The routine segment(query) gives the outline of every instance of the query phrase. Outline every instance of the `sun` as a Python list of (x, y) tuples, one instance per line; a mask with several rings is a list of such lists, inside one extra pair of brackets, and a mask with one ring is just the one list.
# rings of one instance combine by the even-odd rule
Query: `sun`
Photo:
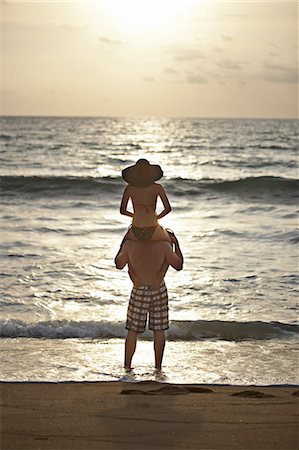
[(96, 10), (104, 12), (114, 29), (118, 30), (119, 34), (127, 36), (149, 36), (153, 39), (157, 39), (157, 34), (167, 33), (173, 29), (176, 23), (180, 18), (182, 14), (190, 9), (195, 0), (99, 0), (94, 2), (89, 3), (90, 12), (94, 14)]

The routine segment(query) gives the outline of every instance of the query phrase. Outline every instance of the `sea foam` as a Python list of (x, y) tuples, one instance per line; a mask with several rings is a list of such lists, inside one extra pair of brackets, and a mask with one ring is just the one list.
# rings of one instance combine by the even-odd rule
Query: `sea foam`
[[(277, 322), (270, 322), (254, 321), (250, 322), (222, 321), (217, 320), (211, 321), (198, 320), (196, 321), (172, 321), (167, 332), (168, 339), (173, 340), (206, 340), (215, 339), (231, 341), (252, 340), (264, 340), (282, 338), (290, 338), (299, 337), (299, 325), (295, 324), (288, 324)], [(126, 334), (125, 325), (123, 322), (96, 321), (69, 321), (65, 320), (45, 321), (30, 323), (19, 320), (11, 319), (0, 323), (0, 337), (5, 338), (41, 338), (56, 339), (79, 338), (98, 338), (103, 339), (120, 338), (124, 338)], [(151, 333), (147, 330), (142, 337), (149, 340)]]

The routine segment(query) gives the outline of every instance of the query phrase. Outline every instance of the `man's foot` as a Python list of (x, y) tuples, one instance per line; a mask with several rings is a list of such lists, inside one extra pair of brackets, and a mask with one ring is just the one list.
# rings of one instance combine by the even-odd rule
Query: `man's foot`
[(167, 377), (165, 373), (160, 369), (161, 370), (155, 369), (154, 373), (155, 377), (155, 380), (158, 382), (162, 382), (168, 379), (167, 378)]

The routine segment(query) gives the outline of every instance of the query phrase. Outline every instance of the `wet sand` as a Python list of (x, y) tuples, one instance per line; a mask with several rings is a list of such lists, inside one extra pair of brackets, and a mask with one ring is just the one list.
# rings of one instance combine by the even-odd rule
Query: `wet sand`
[(298, 424), (298, 387), (284, 387), (192, 385), (183, 385), (152, 382), (128, 383), (117, 382), (72, 383), (1, 383), (1, 449), (51, 449), (55, 450), (84, 449), (154, 450), (163, 449), (188, 449), (271, 450), (280, 449), (295, 450), (299, 447)]

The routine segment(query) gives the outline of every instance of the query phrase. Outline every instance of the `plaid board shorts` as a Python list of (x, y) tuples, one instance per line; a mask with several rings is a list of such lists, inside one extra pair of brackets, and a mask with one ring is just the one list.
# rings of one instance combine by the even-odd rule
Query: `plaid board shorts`
[(127, 314), (126, 329), (140, 333), (141, 333), (145, 330), (147, 319), (147, 314), (149, 314), (149, 329), (154, 331), (165, 330), (169, 328), (168, 309), (168, 294), (164, 281), (158, 289), (152, 290), (151, 286), (145, 285), (137, 288), (133, 287), (130, 298)]

